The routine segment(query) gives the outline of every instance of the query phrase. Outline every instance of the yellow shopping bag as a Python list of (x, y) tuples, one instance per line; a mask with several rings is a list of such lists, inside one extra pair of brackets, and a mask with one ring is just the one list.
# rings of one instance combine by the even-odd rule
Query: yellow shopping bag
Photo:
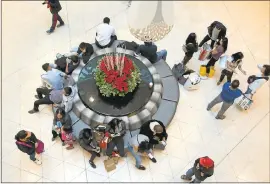
[(214, 76), (215, 72), (215, 71), (214, 67), (210, 67), (210, 71), (208, 77), (211, 78)]
[(201, 65), (200, 68), (200, 76), (206, 76), (206, 65)]

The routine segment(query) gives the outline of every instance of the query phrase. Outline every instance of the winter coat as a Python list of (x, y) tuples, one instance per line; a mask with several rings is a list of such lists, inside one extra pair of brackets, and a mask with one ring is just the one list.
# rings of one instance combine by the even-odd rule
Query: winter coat
[(62, 125), (63, 126), (67, 124), (68, 125), (72, 125), (72, 121), (69, 114), (66, 113), (65, 116), (60, 119), (58, 119), (56, 113), (53, 120), (53, 131), (55, 128), (54, 127), (56, 126), (58, 121), (60, 121)]
[[(167, 139), (168, 135), (166, 132), (166, 129), (164, 125), (161, 121), (155, 120), (151, 120), (147, 122), (142, 125), (140, 129), (140, 133), (138, 134), (141, 134), (146, 135), (149, 139), (150, 144), (159, 144), (159, 141), (153, 138), (158, 137), (158, 138), (161, 142), (163, 138)], [(154, 133), (152, 129), (150, 128), (150, 124), (154, 122), (157, 122), (159, 124), (163, 127), (163, 132), (160, 134), (155, 134), (154, 136)]]
[[(195, 162), (193, 168), (193, 170), (195, 177), (201, 181), (203, 181), (207, 178), (213, 175), (214, 171), (214, 166), (210, 168), (203, 167), (203, 166), (199, 163), (200, 159), (199, 157)], [(199, 168), (199, 169), (196, 168), (197, 164), (199, 164)], [(204, 173), (204, 176), (201, 176), (201, 173)]]
[(61, 107), (64, 108), (65, 112), (67, 113), (72, 110), (73, 105), (73, 101), (77, 92), (77, 89), (73, 86), (68, 86), (71, 87), (72, 91), (70, 95), (68, 96), (62, 95), (63, 97), (62, 104), (61, 102)]
[(90, 140), (89, 139), (85, 139), (83, 136), (84, 129), (80, 131), (79, 135), (79, 139), (78, 141), (81, 147), (85, 149), (85, 150), (89, 152), (94, 151), (95, 151), (96, 148), (99, 147), (97, 142), (94, 138)]
[(196, 53), (198, 50), (198, 44), (196, 43), (197, 44), (192, 43), (188, 43), (186, 46), (187, 52), (185, 54), (190, 57), (192, 57), (195, 51)]
[(219, 24), (221, 27), (221, 31), (220, 31), (217, 39), (221, 39), (221, 38), (226, 36), (226, 27), (221, 23), (217, 21), (214, 21), (208, 28), (208, 33), (210, 37), (212, 37), (212, 33), (214, 28)]
[(58, 13), (62, 8), (60, 3), (59, 0), (48, 0), (48, 2), (50, 9), (51, 13), (54, 14)]
[[(19, 150), (29, 155), (33, 154), (35, 151), (35, 144), (38, 140), (34, 134), (34, 133), (31, 132), (31, 136), (24, 142), (20, 141), (16, 141), (16, 144)], [(28, 145), (30, 146), (25, 146), (25, 145), (18, 143), (20, 142)]]
[[(87, 63), (94, 52), (93, 46), (91, 44), (87, 43), (86, 44), (86, 52), (82, 54), (82, 58), (85, 65)], [(80, 55), (82, 51), (81, 51), (79, 47), (77, 52), (79, 56)]]

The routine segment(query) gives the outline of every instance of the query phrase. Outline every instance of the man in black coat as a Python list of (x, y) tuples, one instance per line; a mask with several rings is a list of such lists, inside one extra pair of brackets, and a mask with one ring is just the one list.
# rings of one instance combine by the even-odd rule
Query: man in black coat
[(168, 133), (167, 135), (166, 130), (164, 125), (161, 121), (155, 120), (149, 120), (149, 121), (144, 123), (142, 126), (141, 126), (139, 135), (140, 134), (146, 135), (149, 139), (149, 144), (150, 142), (151, 147), (153, 147), (153, 145), (157, 145), (158, 144), (166, 141), (168, 136)]
[(195, 175), (195, 179), (190, 183), (201, 183), (201, 181), (203, 181), (207, 178), (213, 175), (214, 171), (214, 161), (210, 158), (207, 156), (199, 158), (198, 158), (195, 162), (193, 167), (189, 169), (186, 173), (186, 174), (181, 176), (181, 179), (186, 180), (192, 181), (192, 176)]
[(93, 47), (92, 45), (88, 43), (82, 42), (82, 44), (81, 42), (77, 51), (77, 54), (82, 57), (84, 64), (86, 64), (89, 60), (91, 56), (94, 52)]
[(211, 48), (213, 49), (215, 43), (226, 36), (226, 30), (227, 30), (225, 26), (220, 22), (216, 21), (214, 21), (208, 28), (208, 36), (207, 34), (201, 42), (200, 41), (199, 47), (202, 47), (203, 44), (208, 41), (211, 40)]
[(64, 25), (64, 21), (62, 19), (59, 15), (58, 12), (59, 14), (59, 12), (62, 8), (60, 3), (59, 0), (47, 0), (42, 3), (43, 4), (47, 4), (47, 8), (50, 8), (50, 12), (52, 13), (52, 24), (51, 28), (47, 31), (48, 34), (52, 34), (50, 33), (54, 32), (57, 22), (58, 20), (60, 23), (60, 24), (56, 26), (59, 27)]

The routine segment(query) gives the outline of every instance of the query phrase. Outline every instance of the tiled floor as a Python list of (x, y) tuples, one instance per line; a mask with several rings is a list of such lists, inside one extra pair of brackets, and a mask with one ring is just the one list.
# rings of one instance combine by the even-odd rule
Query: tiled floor
[[(126, 2), (100, 1), (61, 2), (63, 9), (60, 14), (67, 25), (58, 29), (50, 37), (45, 33), (51, 22), (51, 16), (47, 8), (42, 6), (40, 1), (3, 1), (2, 6), (3, 13), (2, 18), (2, 47), (2, 102), (3, 108), (2, 135), (2, 181), (25, 182), (51, 182), (55, 181), (78, 182), (129, 182), (134, 181), (155, 182), (162, 181), (181, 182), (180, 177), (192, 164), (197, 157), (208, 155), (213, 158), (216, 164), (215, 175), (206, 181), (228, 182), (269, 181), (269, 84), (263, 86), (254, 98), (255, 102), (251, 109), (246, 112), (241, 111), (234, 106), (228, 110), (226, 121), (216, 121), (214, 116), (219, 108), (214, 108), (212, 112), (206, 112), (206, 104), (218, 94), (221, 88), (216, 86), (216, 80), (220, 72), (218, 70), (213, 80), (202, 81), (200, 90), (189, 92), (180, 87), (181, 96), (176, 115), (168, 129), (169, 135), (167, 150), (154, 153), (158, 161), (155, 165), (144, 158), (143, 164), (147, 167), (147, 171), (138, 171), (134, 166), (134, 159), (130, 157), (121, 160), (116, 170), (110, 173), (106, 172), (103, 165), (103, 158), (96, 159), (97, 169), (93, 169), (88, 165), (89, 154), (76, 145), (74, 150), (70, 151), (63, 149), (59, 141), (55, 143), (50, 142), (51, 135), (52, 113), (49, 107), (43, 105), (39, 114), (30, 115), (26, 112), (32, 108), (35, 90), (40, 84), (41, 65), (46, 62), (52, 62), (56, 53), (67, 53), (72, 46), (78, 45), (81, 41), (94, 42), (95, 27), (106, 15), (112, 18), (112, 24), (116, 27), (118, 39), (135, 40), (128, 30)], [(256, 64), (269, 62), (269, 2), (249, 1), (245, 2), (228, 1), (216, 2), (196, 1), (185, 2), (180, 1), (174, 2), (175, 12), (175, 25), (170, 34), (163, 40), (156, 43), (160, 49), (165, 48), (169, 51), (167, 61), (171, 67), (184, 56), (181, 47), (189, 32), (196, 32), (200, 41), (206, 33), (206, 28), (213, 20), (221, 20), (228, 28), (229, 45), (227, 53), (242, 51), (245, 55), (243, 67), (248, 71), (248, 75), (258, 72)], [(37, 166), (29, 160), (28, 156), (17, 150), (14, 141), (14, 134), (21, 129), (30, 129), (46, 144), (46, 151), (42, 158), (43, 166)], [(188, 66), (197, 70), (199, 65), (197, 52)], [(240, 79), (242, 89), (246, 89), (246, 76), (239, 74), (233, 77)]]

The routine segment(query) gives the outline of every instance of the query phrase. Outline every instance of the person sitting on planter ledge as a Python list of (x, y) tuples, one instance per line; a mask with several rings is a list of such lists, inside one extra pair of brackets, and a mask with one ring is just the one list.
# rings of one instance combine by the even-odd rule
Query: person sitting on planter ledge
[(152, 149), (153, 145), (163, 145), (164, 149), (166, 145), (166, 141), (168, 137), (168, 135), (166, 132), (165, 126), (164, 125), (161, 121), (155, 120), (150, 120), (142, 125), (140, 129), (140, 133), (138, 134), (141, 134), (146, 135), (149, 139), (149, 141)]
[(117, 36), (116, 36), (114, 27), (110, 25), (110, 19), (107, 17), (106, 16), (103, 20), (103, 23), (98, 26), (97, 28), (95, 42), (96, 46), (102, 49), (111, 46), (116, 39), (117, 41)]
[(108, 142), (106, 154), (107, 154), (107, 156), (111, 157), (113, 153), (114, 147), (116, 146), (120, 156), (123, 157), (125, 156), (124, 147), (124, 141), (123, 136), (125, 135), (126, 131), (125, 122), (119, 119), (115, 118), (108, 123), (108, 124), (106, 128), (106, 132), (110, 133), (109, 134), (109, 138), (112, 139)]
[(140, 54), (149, 60), (151, 63), (155, 63), (161, 60), (162, 58), (165, 62), (166, 60), (167, 54), (167, 50), (165, 50), (165, 49), (158, 52), (157, 51), (157, 46), (152, 42), (144, 42), (144, 45), (139, 45), (139, 46), (136, 52), (138, 54)]
[(192, 180), (192, 176), (195, 175), (195, 179), (191, 182), (189, 183), (201, 183), (201, 181), (203, 181), (207, 178), (212, 176), (214, 173), (214, 161), (207, 156), (199, 158), (195, 161), (195, 162), (193, 167), (189, 169), (186, 173), (186, 174), (181, 176), (181, 179), (190, 181)]
[(94, 52), (93, 47), (92, 45), (88, 43), (82, 42), (82, 44), (81, 42), (77, 51), (77, 55), (78, 54), (80, 58), (81, 56), (85, 65), (90, 59), (90, 58)]
[(88, 128), (84, 128), (86, 129), (81, 130), (79, 134), (79, 139), (78, 141), (81, 147), (90, 153), (91, 153), (91, 158), (90, 156), (89, 164), (90, 164), (92, 168), (96, 168), (96, 165), (94, 164), (94, 160), (97, 156), (100, 157), (100, 150), (101, 150), (98, 143), (93, 135), (91, 131), (92, 130)]
[(74, 55), (73, 55), (69, 57), (62, 57), (58, 59), (55, 62), (55, 66), (56, 64), (55, 68), (61, 71), (62, 72), (63, 72), (67, 75), (71, 75), (74, 70), (78, 67), (80, 62), (79, 61), (79, 57)]
[[(142, 161), (141, 160), (140, 154), (146, 153), (151, 161), (155, 163), (157, 162), (152, 153), (152, 151), (150, 147), (149, 139), (147, 136), (140, 134), (137, 135), (132, 137), (128, 142), (128, 149), (131, 154), (132, 154), (136, 161), (136, 167), (140, 170), (145, 170), (146, 168), (142, 165), (141, 164)], [(139, 154), (137, 154), (138, 152)], [(137, 150), (137, 153), (136, 152)]]
[(64, 109), (66, 113), (70, 112), (72, 109), (73, 105), (73, 101), (77, 92), (76, 88), (72, 86), (68, 86), (70, 87), (65, 87), (63, 91), (63, 99), (61, 104), (60, 107)]

